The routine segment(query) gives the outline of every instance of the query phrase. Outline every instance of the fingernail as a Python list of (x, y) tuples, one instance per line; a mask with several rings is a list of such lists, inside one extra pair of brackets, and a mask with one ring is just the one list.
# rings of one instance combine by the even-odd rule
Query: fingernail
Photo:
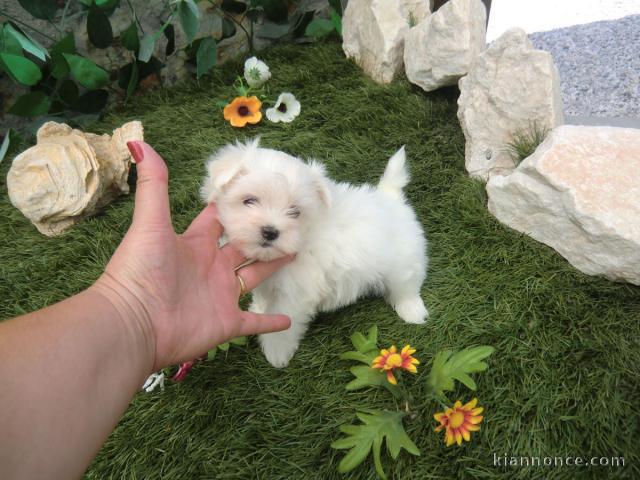
[(127, 141), (127, 146), (133, 158), (135, 164), (141, 163), (144, 158), (143, 150), (139, 142), (135, 141)]

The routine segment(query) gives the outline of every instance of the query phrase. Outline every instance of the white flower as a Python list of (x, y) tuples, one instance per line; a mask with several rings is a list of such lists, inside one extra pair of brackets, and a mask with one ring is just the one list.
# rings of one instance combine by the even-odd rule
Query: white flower
[(271, 78), (271, 74), (268, 66), (263, 62), (259, 60), (254, 56), (245, 61), (244, 70), (244, 76), (249, 86), (255, 88), (259, 88)]
[(165, 377), (163, 371), (158, 371), (160, 372), (153, 373), (148, 377), (144, 384), (142, 388), (148, 393), (153, 391), (159, 385), (161, 390), (164, 390), (164, 383)]
[(266, 114), (267, 119), (275, 123), (280, 122), (288, 123), (295, 119), (300, 114), (301, 108), (301, 104), (295, 97), (293, 94), (284, 92), (280, 94), (274, 107), (267, 109)]

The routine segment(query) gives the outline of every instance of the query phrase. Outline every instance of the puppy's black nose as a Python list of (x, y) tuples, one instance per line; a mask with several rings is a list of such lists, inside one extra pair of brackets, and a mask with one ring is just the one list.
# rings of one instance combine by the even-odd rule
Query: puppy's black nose
[(268, 241), (272, 241), (277, 239), (279, 235), (279, 231), (274, 227), (269, 225), (261, 227), (261, 233), (264, 240)]

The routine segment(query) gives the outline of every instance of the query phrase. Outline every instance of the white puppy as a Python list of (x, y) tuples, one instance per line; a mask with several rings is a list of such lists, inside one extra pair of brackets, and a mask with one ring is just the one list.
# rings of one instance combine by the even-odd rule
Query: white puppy
[(314, 316), (321, 311), (330, 311), (352, 303), (365, 294), (383, 294), (402, 319), (409, 323), (423, 323), (428, 313), (420, 296), (420, 288), (425, 278), (427, 262), (425, 237), (413, 211), (406, 202), (402, 191), (409, 180), (403, 147), (391, 158), (377, 187), (369, 185), (356, 186), (345, 183), (337, 183), (328, 178), (322, 165), (314, 161), (306, 163), (282, 152), (259, 147), (257, 140), (245, 145), (240, 144), (225, 146), (207, 161), (207, 176), (201, 191), (204, 201), (217, 203), (220, 218), (228, 240), (248, 258), (268, 261), (287, 254), (297, 254), (294, 260), (253, 290), (253, 300), (250, 310), (259, 313), (282, 313), (291, 316), (291, 326), (287, 331), (260, 335), (260, 342), (267, 360), (275, 367), (285, 367), (296, 351), (303, 336)]

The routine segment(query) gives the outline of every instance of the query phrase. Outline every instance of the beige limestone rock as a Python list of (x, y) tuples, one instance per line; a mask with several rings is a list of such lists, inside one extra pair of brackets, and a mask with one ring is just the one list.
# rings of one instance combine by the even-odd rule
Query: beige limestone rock
[(395, 74), (402, 70), (404, 37), (409, 27), (408, 20), (405, 16), (408, 11), (400, 0), (350, 0), (344, 12), (343, 19), (343, 50), (348, 58), (353, 58), (358, 65), (374, 80), (380, 83), (388, 83), (392, 81)]
[(400, 8), (403, 15), (407, 21), (408, 25), (412, 27), (420, 23), (431, 14), (430, 0), (401, 0)]
[(458, 117), (465, 136), (465, 165), (471, 176), (487, 180), (491, 175), (509, 173), (515, 166), (509, 154), (507, 147), (516, 132), (525, 131), (534, 125), (541, 129), (551, 129), (563, 123), (562, 104), (560, 93), (559, 76), (550, 54), (534, 48), (523, 30), (516, 28), (507, 31), (478, 56), (469, 73), (459, 81)]
[(449, 85), (455, 85), (461, 77), (467, 74), (476, 58), (486, 48), (486, 9), (481, 0), (451, 0), (422, 22), (408, 31), (405, 38), (404, 58), (405, 70), (409, 80), (426, 91), (431, 91)]
[(87, 133), (73, 129), (67, 125), (48, 121), (37, 131), (37, 144), (15, 157), (7, 177), (7, 184), (10, 200), (36, 227), (42, 233), (49, 236), (58, 235), (82, 218), (92, 215), (118, 195), (129, 193), (127, 179), (131, 158), (126, 142), (133, 140), (143, 140), (143, 128), (140, 122), (132, 121), (113, 131), (113, 136)]
[(487, 184), (489, 210), (499, 221), (554, 248), (576, 268), (589, 275), (600, 275), (615, 281), (626, 281), (640, 286), (640, 129), (576, 126), (567, 126), (556, 128), (531, 156), (527, 158), (508, 176), (493, 176)]

